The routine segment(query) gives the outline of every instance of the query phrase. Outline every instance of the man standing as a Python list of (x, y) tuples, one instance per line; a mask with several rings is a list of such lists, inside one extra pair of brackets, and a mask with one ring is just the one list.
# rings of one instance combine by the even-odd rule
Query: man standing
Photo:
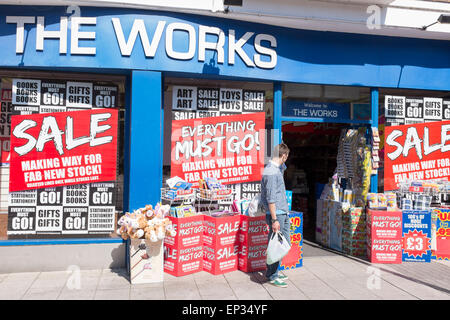
[[(285, 163), (289, 154), (289, 149), (286, 144), (282, 143), (275, 146), (272, 158), (263, 171), (261, 187), (261, 201), (266, 211), (266, 221), (269, 226), (269, 241), (272, 234), (280, 230), (286, 240), (290, 243), (290, 225), (289, 212), (283, 175), (283, 173), (286, 168)], [(288, 276), (279, 275), (278, 272), (280, 261), (267, 266), (266, 276), (271, 284), (280, 287), (287, 287), (286, 281)]]

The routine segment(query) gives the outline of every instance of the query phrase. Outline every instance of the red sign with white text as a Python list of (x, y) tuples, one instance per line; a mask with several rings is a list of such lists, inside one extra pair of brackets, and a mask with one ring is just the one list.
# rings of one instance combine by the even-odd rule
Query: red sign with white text
[(395, 211), (367, 210), (367, 211), (367, 238), (368, 242), (367, 251), (369, 261), (373, 263), (387, 263), (398, 264), (402, 262), (402, 211)]
[(118, 111), (113, 109), (91, 110), (45, 114), (37, 114), (12, 116), (11, 137), (10, 183), (9, 190), (11, 192), (49, 187), (53, 187), (116, 180), (117, 146), (117, 133)]
[(393, 126), (385, 128), (384, 176), (384, 191), (398, 189), (398, 183), (408, 179), (413, 180), (448, 179), (450, 176), (450, 121), (440, 121), (409, 125)]
[(265, 122), (265, 112), (244, 114), (196, 119), (178, 120), (172, 121), (172, 133), (171, 176), (178, 176), (197, 187), (199, 180), (208, 177), (214, 177), (224, 184), (231, 184), (261, 180), (262, 171), (264, 166)]

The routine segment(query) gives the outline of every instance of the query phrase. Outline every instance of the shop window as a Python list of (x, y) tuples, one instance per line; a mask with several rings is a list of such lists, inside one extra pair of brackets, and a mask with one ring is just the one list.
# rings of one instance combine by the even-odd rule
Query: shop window
[[(196, 79), (176, 78), (166, 77), (164, 85), (164, 147), (163, 186), (170, 177), (177, 176), (188, 182), (195, 184), (205, 176), (217, 178), (235, 191), (235, 199), (250, 199), (260, 192), (260, 183), (261, 169), (267, 158), (267, 152), (273, 148), (271, 144), (273, 124), (273, 83)], [(202, 157), (192, 157), (184, 162), (200, 162), (207, 167), (183, 167), (181, 163), (175, 164), (175, 153), (171, 140), (174, 135), (174, 128), (180, 120), (187, 120), (191, 118), (193, 124), (207, 124), (221, 122), (228, 123), (242, 121), (253, 120), (258, 128), (264, 128), (265, 141), (260, 141), (259, 137), (254, 138), (264, 147), (260, 149), (254, 147), (249, 152), (255, 155), (251, 160), (257, 171), (250, 172), (242, 169), (250, 166), (249, 162), (243, 163), (236, 159), (237, 152), (230, 155), (236, 162), (226, 164), (221, 168), (228, 171), (226, 176), (217, 163), (206, 162), (210, 155)], [(215, 131), (213, 135), (217, 138), (225, 136), (227, 132)], [(252, 134), (256, 131), (247, 126), (244, 132)], [(218, 145), (212, 145), (213, 154), (217, 153)], [(193, 140), (196, 136), (200, 140), (205, 139), (193, 133)], [(241, 179), (248, 179), (248, 182), (242, 182)], [(246, 146), (251, 144), (248, 139)], [(218, 157), (225, 159), (226, 155)], [(258, 158), (259, 164), (255, 163)], [(259, 179), (255, 180), (256, 175)]]
[[(15, 239), (76, 238), (116, 237), (117, 215), (123, 211), (123, 158), (125, 99), (125, 82), (122, 76), (87, 74), (0, 70), (1, 88), (0, 141), (1, 145), (0, 188), (0, 240)], [(71, 157), (72, 163), (46, 159), (46, 151), (52, 142), (43, 142), (44, 148), (39, 159), (29, 160), (24, 170), (10, 170), (11, 115), (27, 115), (33, 119), (41, 114), (53, 115), (61, 134), (61, 141), (67, 142), (71, 131), (74, 151), (84, 143), (83, 152)], [(112, 140), (117, 144), (117, 154), (96, 154), (91, 144), (86, 142), (89, 136), (91, 114), (88, 110), (104, 109), (117, 111), (117, 120), (111, 122), (111, 131), (117, 128), (117, 132), (111, 133)], [(81, 183), (68, 182), (69, 175), (89, 181), (86, 177), (100, 178), (98, 182)], [(10, 193), (10, 182), (16, 176), (27, 183)], [(72, 123), (70, 132), (68, 123), (60, 122), (69, 119), (57, 113), (70, 111)], [(105, 167), (104, 163), (115, 164), (116, 171), (112, 173), (110, 167)], [(102, 179), (102, 170), (112, 179), (107, 181)], [(51, 126), (45, 132), (53, 134), (55, 127)], [(51, 167), (59, 172), (43, 172)], [(85, 130), (85, 134), (81, 136), (74, 134)], [(65, 155), (70, 155), (68, 149), (64, 146)], [(37, 122), (42, 125), (44, 116)], [(25, 180), (24, 176), (25, 170), (29, 172)]]
[(380, 166), (378, 178), (378, 192), (384, 192), (384, 143), (385, 141), (384, 128), (390, 126), (415, 124), (439, 121), (446, 121), (450, 120), (450, 92), (440, 91), (418, 90), (396, 89), (390, 89), (384, 88), (379, 90), (379, 127), (381, 143), (380, 144)]

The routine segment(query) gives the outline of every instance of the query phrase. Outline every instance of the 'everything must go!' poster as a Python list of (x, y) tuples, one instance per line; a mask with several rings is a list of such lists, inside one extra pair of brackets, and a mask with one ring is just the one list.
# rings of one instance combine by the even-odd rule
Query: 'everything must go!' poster
[(37, 114), (12, 116), (11, 149), (11, 157), (10, 166), (11, 170), (10, 187), (10, 192), (21, 191), (42, 188), (55, 187), (105, 181), (114, 181), (116, 177), (117, 129), (118, 111), (113, 109), (100, 109), (74, 112), (63, 112), (48, 114)]
[(207, 177), (217, 178), (221, 183), (230, 184), (245, 182), (260, 181), (264, 162), (265, 124), (265, 116), (263, 112), (233, 115), (222, 117), (209, 117), (200, 119), (174, 120), (172, 124), (172, 138), (171, 175), (180, 177), (196, 186), (198, 185), (198, 180)]
[(442, 121), (440, 122), (432, 122), (408, 125), (393, 126), (385, 128), (385, 141), (384, 186), (384, 190), (397, 190), (399, 183), (408, 179), (413, 180), (448, 179), (450, 176), (450, 121)]

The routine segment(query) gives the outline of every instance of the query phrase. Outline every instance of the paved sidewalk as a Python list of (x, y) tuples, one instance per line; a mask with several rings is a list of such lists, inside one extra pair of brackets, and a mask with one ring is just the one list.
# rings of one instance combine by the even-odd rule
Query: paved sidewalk
[(78, 299), (111, 300), (143, 299), (156, 300), (235, 300), (281, 300), (362, 299), (366, 300), (397, 299), (405, 300), (416, 299), (450, 299), (450, 262), (414, 263), (403, 263), (399, 265), (378, 265), (325, 250), (314, 244), (305, 243), (303, 267), (283, 272), (289, 277), (287, 288), (277, 288), (264, 281), (263, 273), (254, 273), (248, 274), (238, 271), (216, 276), (202, 272), (178, 278), (165, 273), (163, 283), (153, 284), (131, 285), (125, 270), (80, 270), (80, 283), (75, 282), (72, 272), (44, 272), (5, 274), (0, 274), (0, 299), (74, 300)]

